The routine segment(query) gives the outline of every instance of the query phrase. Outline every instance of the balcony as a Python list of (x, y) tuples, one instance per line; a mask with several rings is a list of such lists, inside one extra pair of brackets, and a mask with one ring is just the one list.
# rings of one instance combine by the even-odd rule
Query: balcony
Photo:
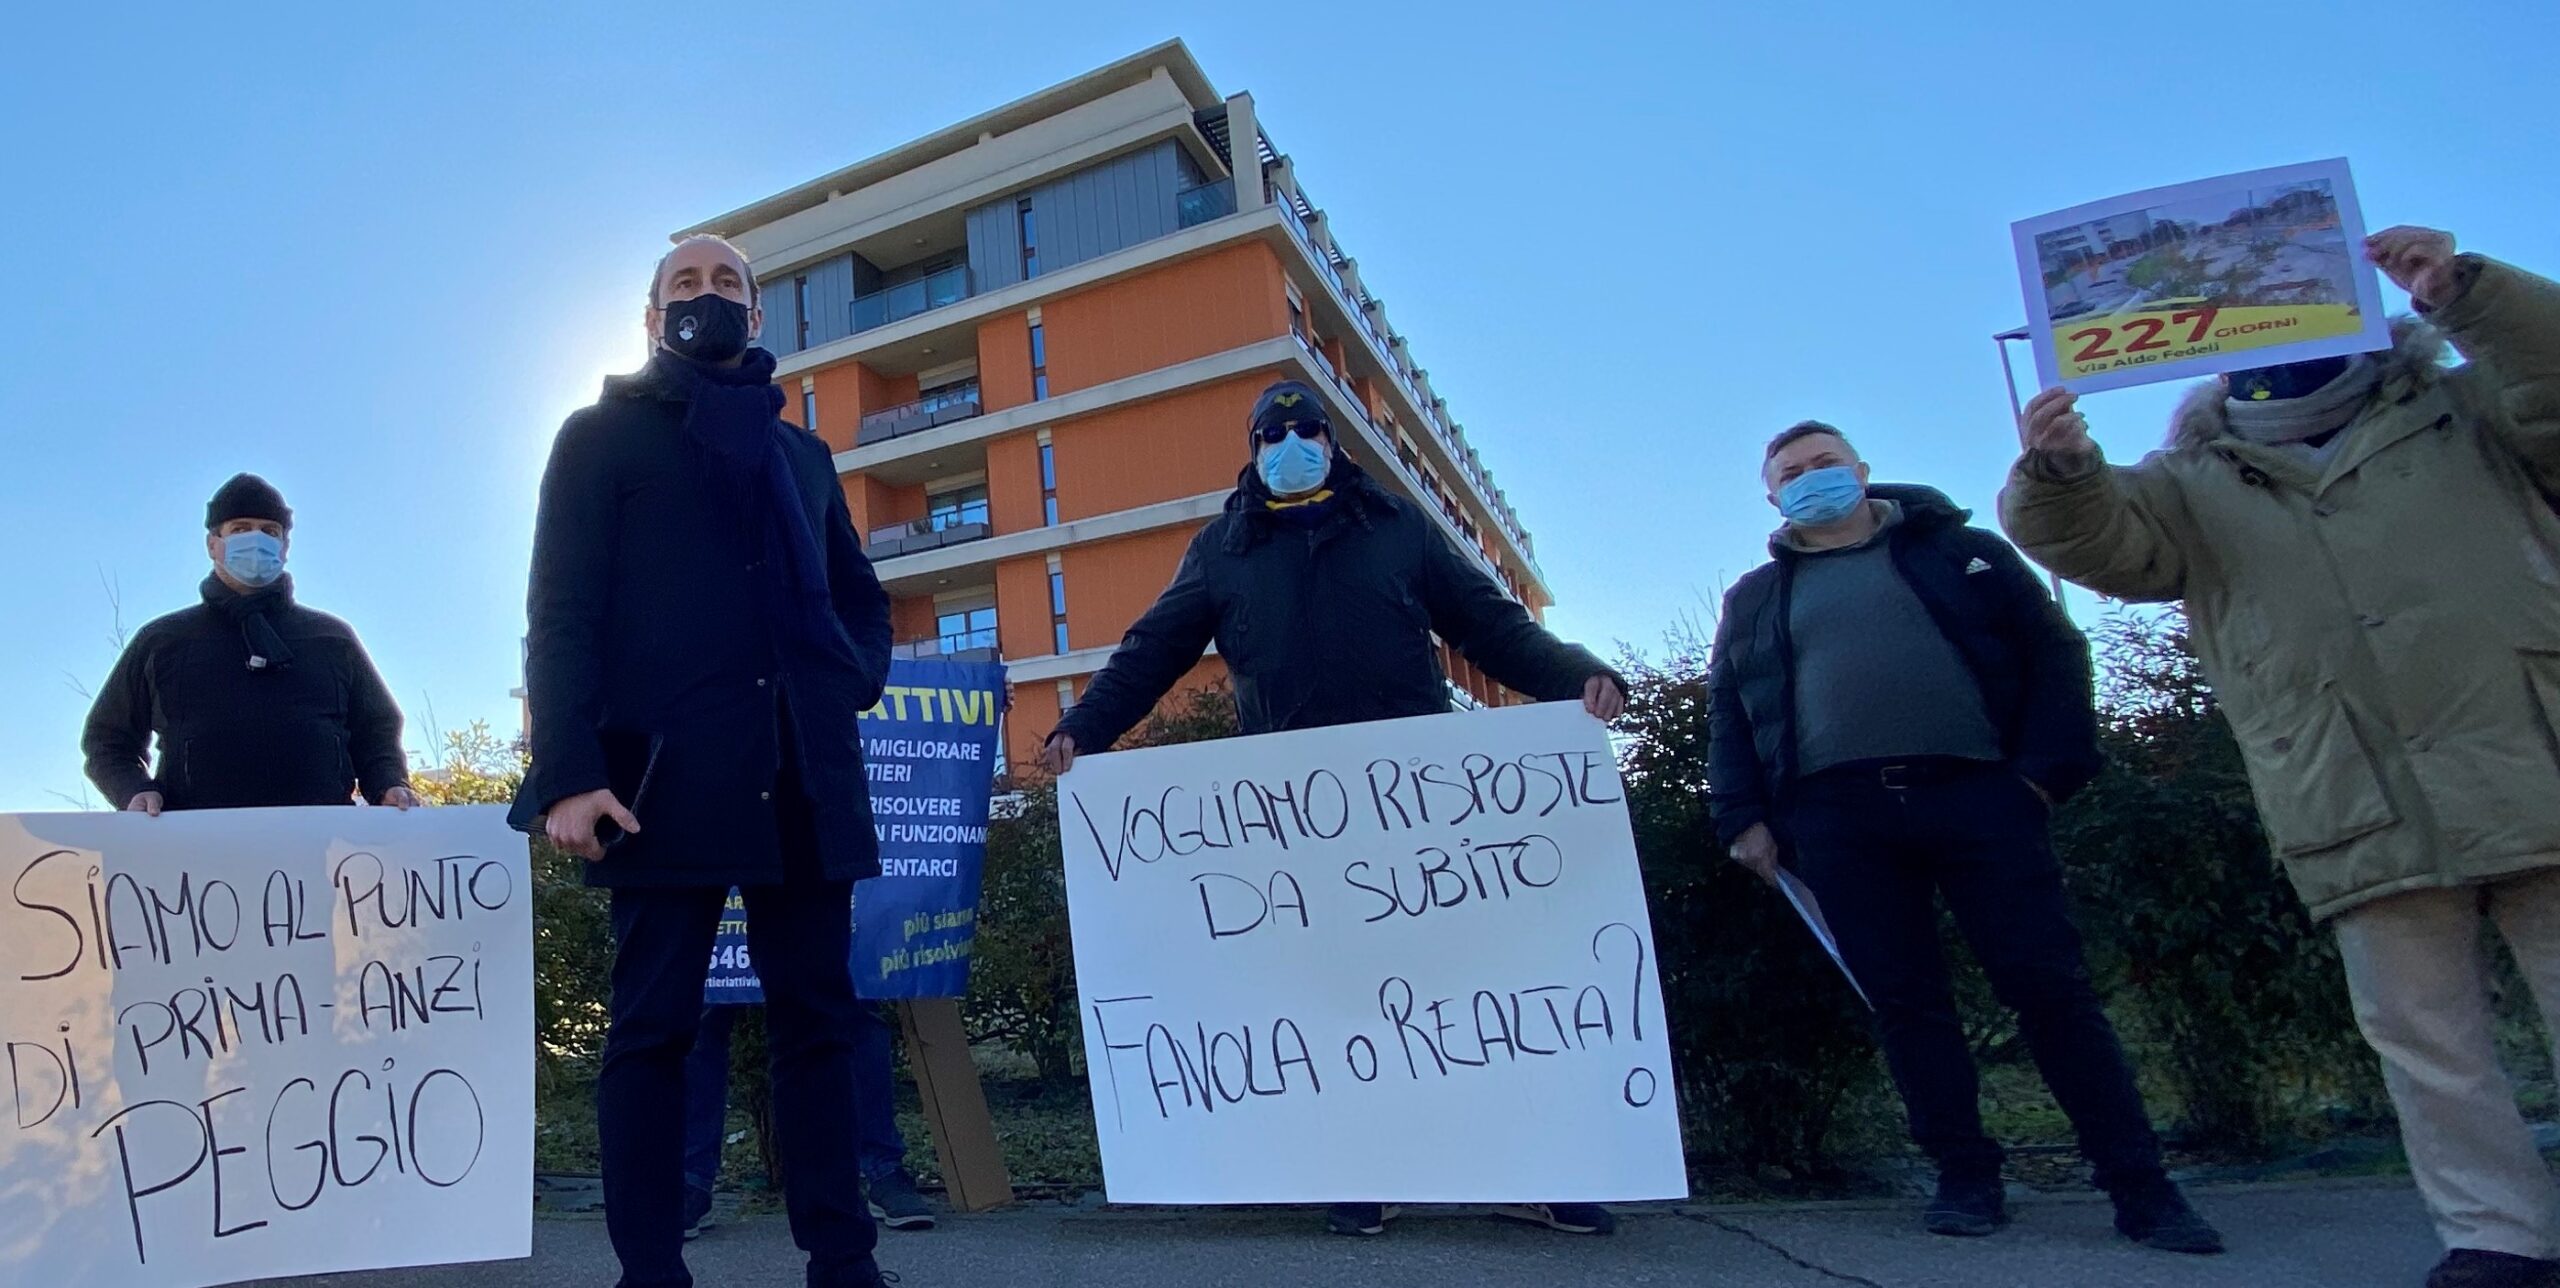
[(1337, 262), (1337, 253), (1319, 245), (1307, 223), (1307, 216), (1300, 212), (1297, 201), (1284, 196), (1275, 196), (1275, 200), (1285, 217), (1284, 221), (1335, 290), (1350, 307), (1352, 312), (1366, 320), (1361, 308), (1361, 297), (1353, 292), (1341, 275)]
[(1187, 228), (1235, 213), (1236, 205), (1234, 182), (1232, 178), (1183, 190), (1177, 195), (1179, 228)]
[(943, 660), (959, 662), (991, 662), (1000, 660), (997, 632), (991, 628), (956, 634), (936, 636), (892, 645), (892, 658), (902, 660)]
[(945, 513), (873, 531), (866, 544), (866, 554), (875, 561), (986, 539), (993, 534), (984, 506), (980, 505), (955, 514)]
[(971, 274), (965, 265), (954, 265), (938, 272), (894, 286), (872, 295), (855, 297), (850, 304), (852, 332), (857, 334), (964, 301), (974, 294)]
[(975, 417), (983, 413), (979, 385), (975, 381), (942, 391), (912, 402), (865, 415), (859, 425), (857, 445), (868, 445), (889, 440), (925, 429)]

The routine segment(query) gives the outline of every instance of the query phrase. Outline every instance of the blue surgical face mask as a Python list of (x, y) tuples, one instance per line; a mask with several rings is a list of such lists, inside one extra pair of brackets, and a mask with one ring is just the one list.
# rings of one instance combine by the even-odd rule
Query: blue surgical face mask
[(1320, 440), (1290, 434), (1279, 442), (1262, 446), (1257, 457), (1257, 467), (1262, 480), (1275, 496), (1286, 498), (1313, 492), (1324, 484), (1330, 473), (1330, 460), (1325, 446)]
[(1783, 484), (1778, 493), (1779, 510), (1786, 522), (1798, 527), (1820, 527), (1839, 522), (1853, 513), (1865, 501), (1865, 487), (1855, 466), (1843, 465), (1810, 470)]
[(272, 584), (283, 574), (284, 548), (280, 538), (259, 531), (247, 531), (222, 537), (222, 567), (237, 581), (250, 587), (262, 587)]

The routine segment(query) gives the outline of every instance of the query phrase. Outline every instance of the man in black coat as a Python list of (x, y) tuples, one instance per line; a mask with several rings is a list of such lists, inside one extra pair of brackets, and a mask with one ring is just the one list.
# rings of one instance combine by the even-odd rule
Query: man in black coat
[[(1539, 701), (1580, 700), (1595, 717), (1612, 721), (1624, 710), (1623, 684), (1596, 656), (1547, 632), (1421, 510), (1377, 486), (1338, 446), (1318, 391), (1288, 379), (1263, 392), (1248, 421), (1249, 462), (1222, 514), (1195, 536), (1169, 587), (1135, 624), (1045, 745), (1042, 762), (1051, 773), (1065, 773), (1080, 752), (1106, 750), (1148, 713), (1214, 642), (1230, 673), (1242, 732), (1249, 735), (1447, 713), (1451, 694), (1433, 639), (1435, 633), (1498, 681)], [(1615, 1227), (1609, 1212), (1591, 1203), (1504, 1208), (1504, 1214), (1572, 1233), (1605, 1233)], [(1379, 1235), (1394, 1209), (1373, 1202), (1335, 1206), (1328, 1227), (1345, 1235)]]
[(88, 777), (117, 808), (156, 815), (165, 810), (350, 804), (359, 792), (369, 802), (407, 808), (417, 803), (408, 784), (400, 711), (355, 634), (344, 621), (297, 604), (291, 576), (284, 572), (293, 515), (279, 492), (258, 476), (242, 474), (225, 483), (208, 504), (206, 550), (214, 563), (199, 604), (152, 621), (134, 635), (95, 700), (81, 739)]
[(2050, 806), (2087, 784), (2100, 767), (2086, 642), (2010, 546), (1929, 487), (1869, 486), (1867, 467), (1836, 428), (1807, 421), (1779, 434), (1766, 451), (1763, 482), (1786, 522), (1769, 543), (1773, 560), (1733, 585), (1721, 615), (1711, 676), (1710, 773), (1714, 822), (1733, 859), (1774, 882), (1783, 863), (1814, 892), (1848, 967), (1874, 1005), (1886, 1054), (1916, 1140), (1941, 1171), (1926, 1227), (1939, 1235), (1986, 1236), (2006, 1222), (2003, 1153), (1982, 1128), (1976, 1070), (1954, 1006), (1939, 940), (1936, 898), (1942, 894), (2002, 1002), (2017, 1012), (2022, 1032), (2130, 1238), (2171, 1252), (2218, 1253), (2222, 1241), (2171, 1184), (2129, 1064), (2091, 986), (2048, 832)]
[(629, 1288), (691, 1285), (681, 1254), (685, 1195), (683, 1065), (701, 1018), (705, 973), (727, 889), (742, 889), (770, 1027), (773, 1089), (790, 1221), (814, 1288), (878, 1284), (874, 1228), (862, 1197), (854, 1116), (854, 990), (849, 967), (851, 884), (879, 870), (857, 718), (883, 694), (890, 642), (889, 601), (857, 541), (830, 454), (816, 438), (780, 421), (773, 355), (750, 345), (762, 323), (746, 261), (724, 241), (702, 236), (681, 242), (660, 264), (645, 321), (656, 351), (642, 372), (608, 381), (602, 399), (563, 424), (542, 484), (528, 606), (532, 757), (515, 816), (589, 861), (589, 883), (609, 888), (616, 943), (611, 1024), (596, 1087), (608, 1228)]

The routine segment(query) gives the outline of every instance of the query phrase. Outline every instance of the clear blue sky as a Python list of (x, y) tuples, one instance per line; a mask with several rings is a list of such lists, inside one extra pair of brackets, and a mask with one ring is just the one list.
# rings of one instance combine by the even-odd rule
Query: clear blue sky
[[(484, 717), (510, 733), (534, 490), (550, 434), (605, 373), (637, 360), (640, 293), (666, 233), (1168, 38), (1184, 36), (1223, 92), (1245, 89), (1535, 532), (1566, 634), (1650, 644), (1758, 560), (1770, 517), (1755, 478), (1759, 443), (1808, 414), (1847, 426), (1885, 478), (1925, 480), (1987, 507), (2012, 450), (2008, 408), (1990, 335), (2020, 318), (2007, 223), (2088, 199), (2242, 169), (2346, 154), (2374, 222), (2428, 222), (2530, 268), (2560, 270), (2552, 67), (2560, 10), (2539, 4), (2237, 4), (2210, 11), (2073, 11), (2048, 5), (1386, 4), (1004, 6), (949, 0), (880, 21), (876, 5), (514, 5), (42, 6), (11, 20), (16, 61), (0, 85), (11, 308), (0, 346), (0, 492), (14, 584), (0, 611), (0, 809), (57, 808), (82, 790), (76, 745), (84, 698), (113, 661), (106, 579), (119, 587), (127, 627), (194, 600), (206, 496), (235, 469), (266, 472), (298, 509), (293, 566), (305, 601), (355, 622), (410, 716), (412, 736)], [(2171, 394), (2155, 388), (2092, 399), (2096, 432), (2121, 457), (2156, 442)]]

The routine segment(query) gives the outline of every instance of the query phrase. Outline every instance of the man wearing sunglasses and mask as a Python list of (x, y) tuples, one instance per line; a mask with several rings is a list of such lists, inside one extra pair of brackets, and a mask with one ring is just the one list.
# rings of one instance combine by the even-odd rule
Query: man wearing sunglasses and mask
[[(2131, 466), (2108, 466), (2068, 391), (2047, 390), (2027, 407), (2027, 449), (2001, 498), (2004, 526), (2029, 554), (2069, 579), (2126, 601), (2184, 602), (2196, 655), (2239, 744), (2270, 844), (2311, 913), (2334, 926), (2359, 1027), (2380, 1056), (2415, 1177), (2449, 1253), (2427, 1281), (2434, 1288), (2560, 1286), (2560, 1197), (2499, 1065), (2484, 923), (2496, 923), (2552, 1029), (2560, 1006), (2560, 530), (2550, 501), (2560, 480), (2560, 285), (2478, 255), (2458, 254), (2449, 233), (2403, 226), (2370, 237), (2365, 252), (2411, 298), (2423, 320), (2399, 323), (2394, 350), (2242, 371), (2195, 388), (2175, 415), (2166, 447)], [(2440, 361), (2446, 339), (2470, 361), (2451, 370)]]
[(408, 783), (401, 713), (356, 635), (344, 621), (299, 605), (286, 565), (294, 516), (277, 489), (256, 475), (240, 474), (225, 483), (207, 505), (205, 549), (214, 566), (202, 585), (202, 603), (153, 621), (137, 632), (95, 699), (82, 739), (87, 775), (115, 808), (158, 816), (163, 810), (346, 805), (357, 797), (407, 810), (418, 803)]
[(609, 889), (616, 945), (609, 1028), (596, 1088), (608, 1232), (628, 1288), (690, 1288), (681, 1250), (686, 1218), (684, 1065), (702, 1015), (705, 972), (728, 889), (741, 888), (766, 1006), (787, 1208), (811, 1288), (868, 1288), (882, 1282), (860, 1181), (853, 1032), (859, 1019), (849, 963), (851, 883), (879, 872), (857, 719), (884, 691), (890, 642), (889, 601), (857, 542), (830, 454), (816, 437), (781, 421), (772, 354), (752, 345), (762, 320), (747, 262), (720, 238), (688, 237), (660, 261), (644, 321), (654, 352), (641, 372), (608, 380), (601, 398), (560, 429), (541, 488), (527, 610), (531, 759), (515, 819), (588, 861), (588, 882)]
[[(1625, 710), (1623, 683), (1592, 654), (1547, 632), (1421, 510), (1377, 485), (1340, 447), (1318, 391), (1300, 381), (1282, 380), (1260, 395), (1247, 421), (1250, 460), (1224, 510), (1194, 538), (1169, 587), (1135, 624), (1045, 745), (1041, 762), (1050, 773), (1064, 773), (1080, 753), (1104, 751), (1142, 720), (1214, 642), (1231, 675), (1241, 731), (1250, 735), (1446, 713), (1452, 705), (1434, 634), (1505, 686), (1541, 701), (1579, 700), (1595, 718), (1613, 720)], [(1503, 1214), (1573, 1234), (1608, 1233), (1615, 1219), (1595, 1204), (1508, 1207)], [(1394, 1208), (1366, 1201), (1335, 1206), (1328, 1227), (1340, 1235), (1379, 1235)]]

